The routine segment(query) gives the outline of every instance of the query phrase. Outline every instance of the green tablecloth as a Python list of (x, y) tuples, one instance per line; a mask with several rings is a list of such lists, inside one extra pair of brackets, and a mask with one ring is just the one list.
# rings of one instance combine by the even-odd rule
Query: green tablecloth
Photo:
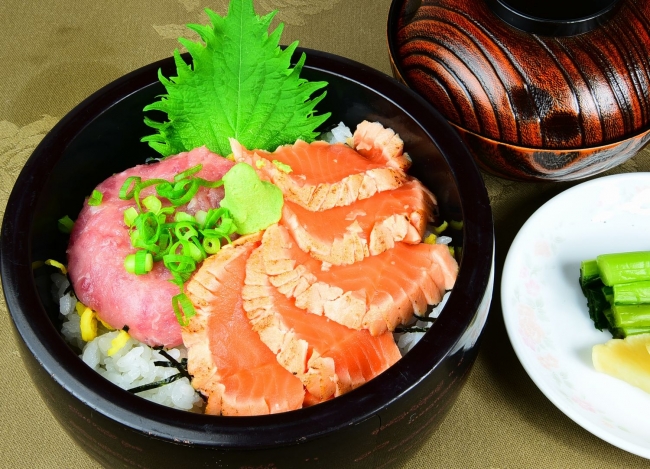
[[(95, 2), (87, 0), (54, 0), (47, 2), (0, 1), (0, 211), (2, 215), (12, 185), (27, 157), (50, 128), (75, 105), (92, 92), (129, 71), (170, 55), (177, 45), (176, 37), (187, 33), (184, 23), (207, 23), (204, 6), (225, 14), (227, 1), (176, 0)], [(582, 429), (551, 404), (527, 376), (510, 346), (502, 320), (499, 293), (501, 268), (511, 241), (525, 220), (546, 200), (572, 185), (567, 183), (526, 184), (485, 176), (493, 208), (497, 241), (497, 275), (493, 305), (478, 360), (458, 400), (438, 432), (431, 436), (428, 443), (403, 464), (405, 468), (433, 467), (450, 468), (549, 468), (650, 467), (650, 462), (619, 450)], [(87, 468), (98, 467), (61, 429), (45, 407), (24, 368), (12, 335), (9, 317), (3, 300), (0, 310), (0, 468)], [(277, 18), (285, 23), (284, 44), (299, 38), (301, 46), (343, 55), (390, 74), (385, 31), (390, 0), (256, 0), (258, 14), (280, 8)], [(650, 171), (650, 149), (645, 150), (613, 172)]]

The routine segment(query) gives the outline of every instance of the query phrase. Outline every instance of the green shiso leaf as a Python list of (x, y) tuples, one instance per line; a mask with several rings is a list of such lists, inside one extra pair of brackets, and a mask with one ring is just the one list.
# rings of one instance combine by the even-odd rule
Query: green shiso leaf
[(188, 24), (188, 28), (198, 33), (203, 43), (179, 39), (191, 54), (193, 64), (186, 64), (177, 49), (173, 52), (178, 76), (166, 79), (159, 70), (159, 78), (167, 92), (157, 101), (145, 107), (144, 111), (160, 111), (167, 114), (167, 122), (157, 122), (145, 116), (145, 123), (158, 132), (141, 139), (165, 157), (204, 145), (214, 152), (224, 156), (231, 153), (228, 138), (234, 137), (247, 148), (273, 151), (280, 145), (300, 139), (310, 142), (319, 135), (315, 130), (331, 114), (315, 115), (315, 107), (325, 96), (325, 92), (312, 99), (310, 95), (326, 86), (327, 82), (310, 82), (299, 77), (305, 61), (304, 53), (292, 69), (290, 60), (298, 44), (294, 42), (283, 51), (278, 45), (284, 24), (279, 25), (272, 33), (267, 33), (275, 11), (261, 17), (255, 14), (252, 0), (230, 1), (228, 13), (223, 17), (206, 8), (211, 25)]

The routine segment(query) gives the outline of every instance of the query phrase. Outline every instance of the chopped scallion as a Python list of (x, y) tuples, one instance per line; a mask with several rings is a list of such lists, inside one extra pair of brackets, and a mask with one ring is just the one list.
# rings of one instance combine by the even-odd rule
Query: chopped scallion
[[(179, 222), (200, 223), (195, 216), (193, 216), (185, 212), (181, 211), (178, 211), (174, 213), (174, 220), (175, 222)], [(203, 217), (205, 217), (206, 212), (202, 211)], [(198, 216), (198, 211), (197, 214)]]
[(142, 204), (151, 212), (157, 215), (162, 208), (162, 203), (158, 197), (151, 195), (142, 200)]
[[(194, 176), (202, 169), (202, 165), (197, 165), (175, 175), (172, 182), (162, 179), (152, 179), (144, 181), (139, 177), (133, 176), (126, 179), (120, 190), (119, 197), (124, 200), (134, 199), (137, 206), (124, 210), (124, 223), (128, 227), (131, 244), (139, 251), (126, 257), (124, 263), (126, 270), (138, 275), (151, 271), (154, 262), (162, 261), (172, 275), (171, 282), (179, 286), (181, 293), (173, 302), (175, 313), (181, 323), (185, 322), (193, 313), (193, 307), (183, 292), (184, 284), (196, 268), (208, 255), (218, 252), (224, 239), (231, 243), (229, 236), (236, 232), (236, 227), (231, 212), (225, 208), (214, 208), (207, 211), (198, 211), (195, 216), (176, 208), (190, 202), (200, 187), (213, 188), (223, 186), (223, 180), (210, 181)], [(141, 202), (140, 195), (147, 187), (152, 187), (157, 195), (148, 195)]]
[(152, 254), (144, 250), (140, 250), (133, 254), (127, 255), (124, 261), (125, 269), (129, 272), (137, 275), (141, 275), (147, 273), (151, 271), (153, 267), (153, 258)]
[(58, 220), (58, 230), (64, 233), (67, 234), (71, 233), (72, 230), (74, 225), (74, 222), (66, 215)]
[(101, 192), (97, 190), (93, 190), (88, 200), (88, 205), (93, 206), (98, 206), (102, 203), (103, 196), (102, 192)]
[(137, 176), (131, 176), (126, 179), (120, 189), (118, 196), (121, 200), (129, 200), (134, 197), (135, 187), (141, 182), (141, 178)]
[(220, 241), (218, 237), (205, 237), (203, 240), (202, 245), (205, 250), (207, 254), (215, 254), (220, 251), (221, 245)]
[(197, 164), (197, 165), (175, 175), (173, 179), (175, 183), (176, 182), (188, 178), (199, 172), (202, 168), (202, 164)]
[(138, 215), (138, 214), (137, 210), (133, 207), (129, 207), (128, 209), (124, 211), (124, 222), (126, 226), (131, 227), (133, 224)]
[(198, 233), (191, 223), (185, 221), (183, 222), (177, 222), (174, 228), (174, 232), (177, 238), (182, 239), (189, 240), (190, 238), (198, 236)]
[(178, 321), (183, 327), (189, 325), (189, 319), (194, 316), (196, 312), (191, 302), (185, 293), (180, 293), (172, 298), (173, 308)]

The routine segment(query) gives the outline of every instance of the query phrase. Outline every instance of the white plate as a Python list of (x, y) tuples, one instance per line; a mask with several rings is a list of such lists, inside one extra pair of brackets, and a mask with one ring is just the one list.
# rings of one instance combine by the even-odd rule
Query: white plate
[(536, 211), (524, 225), (514, 240), (507, 256), (502, 276), (501, 297), (505, 325), (514, 350), (526, 371), (540, 389), (562, 412), (591, 433), (620, 448), (646, 458), (650, 458), (650, 395), (624, 382), (598, 372), (592, 367), (591, 352), (593, 345), (605, 342), (611, 338), (611, 333), (597, 331), (589, 317), (586, 302), (578, 283), (580, 262), (603, 253), (642, 250), (650, 250), (650, 173), (633, 173), (604, 177), (580, 184), (556, 196)]

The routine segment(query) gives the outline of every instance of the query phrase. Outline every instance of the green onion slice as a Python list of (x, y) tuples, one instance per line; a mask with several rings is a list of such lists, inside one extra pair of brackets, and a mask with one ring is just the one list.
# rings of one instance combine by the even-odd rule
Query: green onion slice
[(163, 179), (151, 179), (146, 181), (140, 181), (135, 187), (133, 193), (133, 197), (135, 200), (139, 210), (142, 212), (142, 206), (140, 200), (140, 195), (141, 191), (148, 187), (153, 186), (157, 186), (163, 183), (167, 183), (167, 181)]
[(68, 234), (72, 231), (74, 224), (73, 220), (69, 218), (70, 217), (66, 215), (58, 220), (58, 229), (63, 233)]
[[(219, 251), (224, 239), (230, 243), (230, 235), (237, 231), (232, 214), (226, 208), (214, 208), (207, 211), (198, 211), (194, 216), (176, 209), (180, 206), (189, 203), (201, 187), (214, 188), (223, 186), (223, 180), (210, 181), (194, 176), (203, 169), (200, 164), (174, 175), (172, 182), (162, 179), (152, 179), (144, 181), (139, 176), (132, 176), (126, 179), (120, 189), (119, 197), (123, 200), (135, 199), (136, 207), (131, 207), (124, 211), (124, 222), (128, 227), (132, 245), (139, 250), (125, 259), (125, 267), (130, 273), (141, 274), (152, 270), (154, 262), (162, 261), (172, 276), (171, 282), (178, 286), (181, 292), (172, 301), (177, 318), (181, 324), (187, 324), (189, 317), (195, 314), (194, 309), (183, 291), (185, 283), (196, 269), (198, 263), (202, 262), (209, 255)], [(140, 194), (148, 187), (155, 189), (155, 196), (150, 189), (149, 195), (140, 200)]]
[(211, 254), (215, 254), (219, 251), (221, 247), (221, 243), (219, 237), (205, 237), (203, 240), (202, 245), (206, 253)]
[(184, 179), (172, 185), (172, 184), (168, 182), (162, 183), (156, 186), (156, 191), (160, 196), (168, 199), (175, 207), (183, 204), (189, 202), (198, 190), (198, 184), (193, 180)]
[[(176, 211), (174, 214), (174, 221), (177, 222), (186, 222), (194, 224), (200, 224), (196, 217), (189, 214), (189, 213), (181, 211)], [(198, 211), (197, 214), (198, 216)]]
[[(204, 226), (206, 218), (207, 218), (207, 212), (203, 211), (204, 210), (200, 210), (195, 213), (194, 219), (200, 226)], [(177, 212), (180, 213), (185, 213), (183, 212)], [(181, 220), (176, 220), (179, 221), (183, 221)]]
[(134, 207), (130, 207), (124, 211), (124, 222), (126, 226), (131, 227), (134, 223), (135, 219), (138, 217), (138, 213), (136, 209)]
[(97, 189), (93, 190), (88, 200), (88, 205), (93, 206), (98, 206), (102, 203), (103, 196), (102, 192), (98, 191)]
[(121, 200), (128, 200), (134, 197), (135, 189), (140, 182), (141, 178), (137, 176), (131, 176), (126, 179), (120, 189), (118, 196)]
[(196, 263), (190, 255), (168, 254), (163, 256), (163, 260), (165, 267), (172, 272), (181, 274), (183, 273), (187, 273), (191, 274), (196, 268)]
[(190, 238), (198, 236), (197, 230), (193, 227), (191, 223), (187, 222), (177, 222), (174, 227), (174, 231), (177, 238), (180, 239), (190, 240)]
[(217, 209), (211, 209), (207, 212), (204, 224), (203, 223), (203, 228), (211, 228), (217, 225), (217, 222), (221, 219), (228, 219), (232, 220), (233, 218), (231, 214), (228, 209), (222, 207)]
[(147, 209), (149, 211), (157, 215), (162, 208), (162, 203), (159, 198), (154, 195), (150, 195), (143, 199), (142, 203)]
[(133, 273), (137, 275), (141, 275), (151, 271), (153, 267), (153, 259), (152, 254), (144, 250), (138, 250), (135, 254), (131, 254), (126, 257), (124, 263), (125, 268), (129, 273)]
[(188, 178), (193, 175), (199, 172), (202, 168), (202, 164), (197, 164), (197, 165), (182, 172), (175, 175), (173, 180), (176, 182), (180, 181), (180, 180)]
[(183, 326), (189, 325), (189, 319), (194, 316), (196, 312), (191, 302), (185, 293), (180, 293), (172, 298), (173, 309), (179, 323)]
[(223, 184), (223, 180), (211, 181), (206, 180), (202, 178), (195, 178), (195, 179), (199, 185), (205, 187), (210, 188), (214, 188), (221, 187)]

